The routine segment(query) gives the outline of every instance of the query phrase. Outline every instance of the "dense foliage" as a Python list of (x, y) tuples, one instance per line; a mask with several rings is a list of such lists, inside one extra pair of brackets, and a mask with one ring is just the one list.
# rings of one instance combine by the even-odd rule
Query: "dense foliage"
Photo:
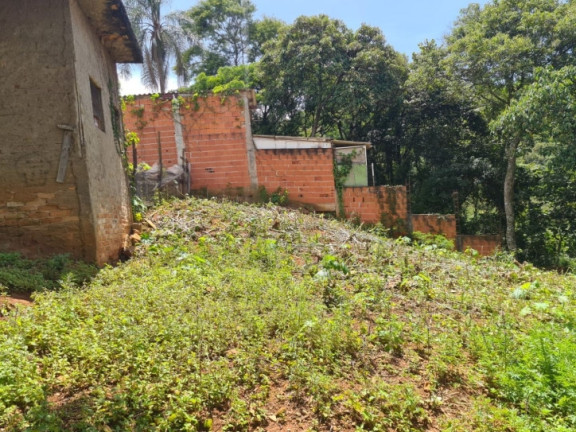
[(480, 258), (451, 251), (450, 243), (421, 236), (413, 245), (408, 238), (392, 240), (340, 223), (271, 206), (261, 207), (192, 199), (159, 207), (147, 215), (158, 227), (145, 235), (132, 260), (115, 268), (104, 268), (92, 283), (79, 288), (68, 282), (62, 291), (37, 294), (33, 307), (14, 309), (0, 323), (0, 429), (8, 431), (31, 430), (69, 431), (106, 430), (262, 430), (417, 431), (429, 429), (457, 431), (567, 431), (576, 428), (575, 329), (575, 277), (540, 271), (529, 265), (519, 265), (507, 257)]
[[(462, 13), (447, 41), (447, 67), (455, 74), (454, 78), (468, 85), (475, 97), (475, 105), (489, 122), (498, 122), (500, 118), (530, 87), (539, 68), (544, 67), (555, 69), (574, 63), (573, 49), (576, 43), (576, 31), (566, 25), (574, 25), (576, 2), (560, 0), (501, 0), (489, 3), (483, 8), (473, 3)], [(504, 130), (499, 129), (491, 137), (500, 151), (505, 164), (503, 195), (503, 203), (506, 220), (506, 244), (510, 250), (517, 250), (515, 218), (517, 214), (515, 192), (517, 161), (520, 152), (531, 143), (518, 128)]]

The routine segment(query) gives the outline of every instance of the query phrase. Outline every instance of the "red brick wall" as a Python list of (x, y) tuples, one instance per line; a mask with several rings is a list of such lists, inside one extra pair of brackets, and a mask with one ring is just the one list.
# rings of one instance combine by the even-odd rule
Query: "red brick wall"
[(385, 226), (392, 229), (394, 235), (402, 235), (408, 233), (408, 227), (407, 223), (408, 217), (406, 188), (403, 186), (378, 186), (376, 187), (356, 187), (344, 188), (343, 195), (344, 212), (347, 218), (359, 218), (361, 221), (369, 223), (376, 223), (380, 222)]
[[(229, 96), (223, 99), (217, 95), (204, 98), (185, 98), (180, 107), (180, 112), (185, 152), (191, 168), (191, 190), (207, 190), (215, 193), (228, 191), (232, 188), (239, 189), (248, 188), (250, 184), (246, 146), (246, 128), (244, 120), (244, 109), (241, 97)], [(140, 96), (132, 103), (127, 104), (125, 112), (125, 128), (138, 133), (141, 140), (137, 150), (138, 161), (151, 165), (158, 161), (157, 132), (161, 133), (163, 164), (165, 168), (180, 163), (176, 150), (175, 131), (171, 100), (162, 101), (161, 99), (154, 101), (148, 96)], [(132, 154), (129, 150), (129, 160), (132, 161)]]
[(292, 202), (309, 204), (319, 211), (336, 211), (336, 200), (333, 170), (333, 149), (302, 149), (300, 150), (258, 150), (256, 156), (258, 177), (259, 183), (265, 187), (268, 192), (273, 192), (280, 188), (288, 192), (288, 199)]
[(186, 144), (186, 155), (191, 165), (191, 186), (192, 190), (203, 189), (218, 192), (233, 188), (250, 188), (250, 182), (246, 144), (246, 127), (244, 119), (244, 109), (241, 98), (231, 96), (224, 99), (216, 96), (201, 98), (191, 104), (190, 108), (182, 107), (181, 113), (184, 130), (184, 140)]
[[(214, 193), (248, 195), (250, 183), (246, 145), (247, 135), (242, 98), (232, 96), (222, 99), (218, 95), (204, 98), (185, 99), (180, 105), (180, 113), (185, 153), (191, 167), (191, 190)], [(258, 183), (271, 194), (279, 188), (287, 191), (289, 202), (308, 204), (321, 211), (336, 211), (337, 199), (334, 183), (332, 149), (293, 149), (289, 150), (256, 150)], [(126, 130), (137, 131), (141, 140), (137, 151), (138, 161), (151, 165), (158, 161), (157, 133), (161, 134), (163, 164), (165, 168), (180, 162), (177, 154), (171, 98), (153, 100), (148, 96), (140, 96), (132, 103), (128, 103), (124, 114)], [(406, 187), (402, 186), (344, 187), (343, 196), (344, 212), (347, 218), (359, 218), (362, 222), (375, 223), (380, 222), (398, 236), (407, 234), (410, 228), (409, 224)], [(454, 215), (412, 215), (413, 230), (432, 234), (440, 233), (451, 239), (456, 239), (456, 226)]]
[(441, 234), (449, 239), (455, 240), (457, 235), (456, 228), (456, 220), (454, 215), (423, 214), (412, 214), (412, 225), (413, 231), (416, 231), (428, 234)]
[[(158, 99), (154, 101), (148, 96), (137, 97), (133, 103), (127, 103), (123, 114), (125, 130), (128, 131), (136, 132), (140, 138), (140, 142), (137, 148), (138, 163), (145, 162), (150, 165), (159, 162), (158, 139), (159, 132), (162, 151), (162, 164), (166, 168), (179, 163), (176, 148), (174, 124), (172, 113), (171, 100), (166, 100)], [(132, 148), (128, 148), (128, 160), (132, 163)]]
[(458, 235), (458, 245), (460, 250), (464, 251), (467, 249), (474, 249), (480, 253), (480, 255), (484, 256), (491, 255), (501, 247), (501, 240), (500, 236), (496, 235)]

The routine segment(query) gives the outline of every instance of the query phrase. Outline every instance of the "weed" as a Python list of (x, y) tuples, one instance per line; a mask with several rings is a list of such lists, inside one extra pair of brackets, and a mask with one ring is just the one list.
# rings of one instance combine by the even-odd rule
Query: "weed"
[(72, 261), (68, 255), (56, 255), (43, 260), (33, 260), (27, 259), (16, 253), (0, 253), (0, 284), (6, 287), (8, 292), (13, 293), (30, 293), (47, 289), (55, 289), (61, 287), (61, 280), (67, 280), (72, 283), (81, 284), (89, 280), (96, 274), (97, 270), (95, 266), (79, 261)]
[(146, 214), (158, 229), (145, 233), (131, 260), (114, 268), (106, 267), (84, 286), (79, 285), (94, 269), (61, 256), (35, 262), (14, 254), (0, 254), (0, 290), (60, 288), (36, 293), (33, 308), (3, 309), (0, 324), (0, 429), (8, 431), (29, 430), (259, 430), (275, 427), (327, 430), (414, 431), (432, 429), (455, 431), (567, 431), (576, 429), (576, 375), (575, 370), (576, 278), (520, 265), (505, 257), (472, 257), (406, 238), (392, 241), (343, 223), (270, 205), (240, 205), (228, 201), (191, 199), (163, 203)]
[(258, 193), (260, 202), (265, 203), (271, 203), (275, 205), (284, 205), (288, 204), (289, 197), (286, 189), (279, 187), (273, 192), (268, 192), (264, 186), (260, 186), (258, 189)]

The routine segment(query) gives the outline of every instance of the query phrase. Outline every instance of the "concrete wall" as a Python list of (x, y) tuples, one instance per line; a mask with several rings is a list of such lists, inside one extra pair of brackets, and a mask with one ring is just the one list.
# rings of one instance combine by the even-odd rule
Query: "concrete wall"
[[(120, 241), (128, 229), (125, 201), (126, 186), (118, 172), (120, 158), (114, 147), (112, 127), (105, 134), (91, 129), (92, 109), (89, 90), (89, 75), (102, 83), (104, 109), (108, 107), (108, 82), (116, 83), (112, 61), (104, 53), (74, 0), (70, 3), (60, 0), (23, 0), (16, 2), (4, 2), (0, 16), (0, 97), (3, 102), (0, 108), (0, 251), (20, 251), (29, 256), (39, 256), (57, 253), (68, 253), (75, 257), (102, 263), (117, 256), (122, 245)], [(62, 123), (76, 128), (63, 183), (56, 182), (64, 133), (59, 127)], [(108, 220), (123, 226), (101, 220), (105, 214), (115, 215)]]
[(455, 240), (457, 235), (455, 215), (425, 214), (412, 214), (411, 216), (412, 230), (429, 234), (441, 234), (449, 239)]
[(409, 233), (409, 225), (406, 187), (402, 186), (378, 186), (374, 187), (356, 187), (344, 188), (343, 197), (344, 212), (347, 218), (359, 218), (361, 221), (369, 223), (382, 223), (385, 227), (390, 228), (393, 235), (405, 235)]
[[(80, 195), (83, 226), (86, 241), (90, 241), (94, 238), (95, 246), (87, 249), (95, 252), (95, 256), (90, 258), (100, 263), (116, 260), (130, 232), (131, 214), (126, 175), (122, 165), (121, 155), (123, 134), (115, 63), (102, 45), (87, 19), (75, 0), (71, 0), (71, 12), (74, 41), (77, 105), (80, 117), (78, 140), (83, 150), (78, 156), (81, 161), (76, 160), (75, 166), (84, 165), (86, 178), (78, 176), (76, 180), (79, 185), (89, 185)], [(104, 114), (104, 131), (95, 125), (93, 117), (92, 97), (90, 87), (91, 79), (101, 90), (102, 102)], [(91, 218), (85, 210), (90, 208)]]
[(279, 188), (288, 191), (288, 198), (291, 202), (307, 204), (319, 211), (336, 211), (336, 205), (333, 168), (333, 149), (301, 149), (299, 150), (258, 150), (256, 154), (259, 183), (266, 188), (268, 192), (273, 192)]

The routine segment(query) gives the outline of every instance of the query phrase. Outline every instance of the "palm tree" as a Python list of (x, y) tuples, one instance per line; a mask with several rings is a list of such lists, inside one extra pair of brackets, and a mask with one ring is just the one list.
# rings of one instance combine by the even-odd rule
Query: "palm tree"
[(186, 68), (182, 61), (182, 53), (195, 43), (191, 35), (183, 30), (182, 24), (190, 19), (180, 12), (176, 12), (165, 16), (161, 14), (161, 7), (166, 4), (168, 0), (125, 0), (126, 7), (135, 33), (142, 49), (144, 61), (142, 69), (142, 81), (144, 85), (151, 89), (165, 93), (169, 73), (169, 69), (173, 61), (173, 69), (181, 83), (188, 79)]

